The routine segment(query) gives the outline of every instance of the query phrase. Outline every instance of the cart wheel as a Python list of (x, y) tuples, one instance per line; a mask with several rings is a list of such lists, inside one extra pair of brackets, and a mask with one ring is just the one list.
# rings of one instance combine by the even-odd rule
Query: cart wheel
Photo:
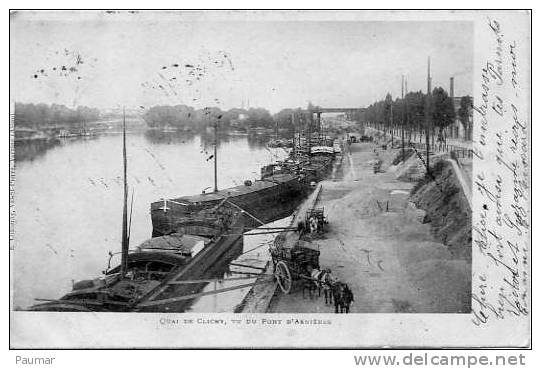
[(281, 289), (284, 294), (288, 294), (290, 292), (292, 285), (292, 278), (289, 269), (286, 264), (282, 260), (276, 264), (275, 275), (277, 281)]

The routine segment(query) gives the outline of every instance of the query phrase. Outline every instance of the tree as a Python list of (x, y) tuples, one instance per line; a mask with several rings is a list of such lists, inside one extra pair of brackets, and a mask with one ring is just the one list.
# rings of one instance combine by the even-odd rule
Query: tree
[(463, 126), (466, 140), (471, 138), (470, 130), (471, 131), (470, 123), (470, 119), (472, 114), (473, 108), (473, 101), (471, 96), (463, 96), (460, 101), (460, 106), (458, 110), (458, 116), (460, 121)]
[(67, 127), (86, 122), (97, 121), (100, 117), (100, 113), (98, 109), (80, 106), (74, 110), (70, 109), (63, 105), (54, 104), (50, 105), (42, 104), (26, 104), (16, 102), (14, 111), (15, 127), (23, 127), (36, 129), (43, 128), (47, 126), (63, 126)]
[(443, 129), (453, 123), (456, 117), (453, 100), (449, 97), (446, 91), (442, 87), (438, 87), (433, 90), (431, 98), (432, 123), (434, 127), (438, 127), (440, 134)]
[[(420, 132), (426, 128), (426, 119), (425, 112), (427, 95), (421, 91), (416, 92), (410, 92), (405, 95), (403, 99), (399, 99), (393, 100), (391, 94), (387, 93), (385, 99), (374, 102), (365, 109), (364, 116), (364, 120), (377, 127), (381, 130), (391, 126), (391, 103), (393, 108), (393, 115), (392, 124), (395, 128), (398, 123), (405, 124), (405, 129), (409, 131), (409, 137), (411, 138), (414, 131)], [(432, 125), (437, 128), (440, 134), (444, 128), (453, 123), (456, 117), (453, 100), (449, 96), (443, 88), (439, 87), (433, 90), (430, 105)]]
[(201, 130), (214, 123), (214, 121), (218, 121), (221, 126), (227, 127), (230, 123), (227, 115), (217, 107), (213, 107), (197, 110), (192, 107), (185, 105), (176, 105), (174, 106), (165, 105), (161, 106), (154, 106), (145, 111), (143, 118), (149, 127), (161, 128), (166, 127), (170, 127), (178, 129), (188, 128), (192, 129)]
[(407, 105), (406, 116), (406, 120), (410, 133), (410, 140), (413, 131), (419, 132), (424, 125), (425, 119), (425, 103), (426, 95), (422, 93), (422, 90), (417, 92), (409, 92), (404, 98)]
[(274, 115), (273, 118), (278, 127), (279, 128), (286, 129), (290, 131), (294, 130), (294, 123), (292, 117), (294, 113), (295, 115), (295, 110), (290, 108), (285, 108), (287, 109), (283, 109)]
[(394, 115), (393, 109), (394, 109), (392, 96), (388, 93), (387, 94), (384, 101), (383, 108), (383, 122), (386, 126), (390, 127), (394, 118), (392, 115)]
[(247, 122), (250, 128), (263, 127), (267, 128), (271, 128), (274, 123), (271, 115), (268, 110), (261, 108), (250, 108), (248, 111), (248, 117)]

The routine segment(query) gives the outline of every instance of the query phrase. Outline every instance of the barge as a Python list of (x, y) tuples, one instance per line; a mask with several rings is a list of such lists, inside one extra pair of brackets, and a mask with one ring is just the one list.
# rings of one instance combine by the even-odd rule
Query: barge
[(110, 255), (109, 264), (101, 277), (75, 283), (71, 292), (56, 300), (42, 300), (28, 310), (35, 311), (169, 312), (184, 312), (190, 305), (192, 300), (199, 297), (209, 278), (221, 276), (216, 273), (238, 256), (242, 249), (242, 238), (244, 231), (290, 215), (314, 188), (316, 183), (325, 177), (333, 167), (333, 149), (309, 149), (303, 153), (295, 150), (295, 155), (284, 161), (272, 164), (261, 169), (261, 179), (254, 182), (246, 181), (243, 185), (209, 193), (158, 201), (151, 204), (152, 238), (140, 245), (134, 250), (129, 250), (129, 239), (126, 210), (127, 196), (125, 138), (124, 136), (124, 179), (125, 187), (124, 202), (122, 256), (121, 264), (111, 268), (112, 253)]

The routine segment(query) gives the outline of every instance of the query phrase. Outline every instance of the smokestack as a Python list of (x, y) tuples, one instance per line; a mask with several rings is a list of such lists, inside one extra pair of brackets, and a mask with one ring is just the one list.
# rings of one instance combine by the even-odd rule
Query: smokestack
[(405, 80), (405, 92), (407, 96), (408, 92), (407, 78)]
[(450, 77), (450, 95), (451, 99), (454, 98), (454, 77)]
[(427, 81), (427, 94), (429, 95), (431, 92), (431, 80), (430, 65), (430, 55), (428, 58)]

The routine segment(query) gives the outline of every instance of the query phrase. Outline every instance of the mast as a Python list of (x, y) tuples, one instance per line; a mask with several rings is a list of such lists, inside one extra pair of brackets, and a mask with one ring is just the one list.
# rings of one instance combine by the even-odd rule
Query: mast
[(311, 162), (311, 149), (312, 127), (313, 113), (310, 109), (310, 118), (308, 121), (308, 158), (310, 164)]
[(129, 241), (127, 231), (127, 198), (128, 194), (127, 175), (127, 166), (126, 143), (126, 129), (125, 112), (125, 108), (123, 108), (123, 171), (124, 191), (123, 208), (122, 231), (122, 238), (121, 261), (121, 274), (122, 278), (126, 274), (128, 265), (128, 261)]
[(217, 179), (217, 121), (215, 121), (214, 124), (214, 192), (218, 192)]
[(306, 133), (305, 118), (302, 112), (299, 115), (299, 149), (301, 149), (301, 153), (303, 148), (302, 143), (302, 136), (305, 136), (306, 138)]
[(321, 113), (319, 110), (317, 113), (317, 123), (318, 131), (319, 143), (317, 144), (321, 145), (322, 132), (321, 117)]

